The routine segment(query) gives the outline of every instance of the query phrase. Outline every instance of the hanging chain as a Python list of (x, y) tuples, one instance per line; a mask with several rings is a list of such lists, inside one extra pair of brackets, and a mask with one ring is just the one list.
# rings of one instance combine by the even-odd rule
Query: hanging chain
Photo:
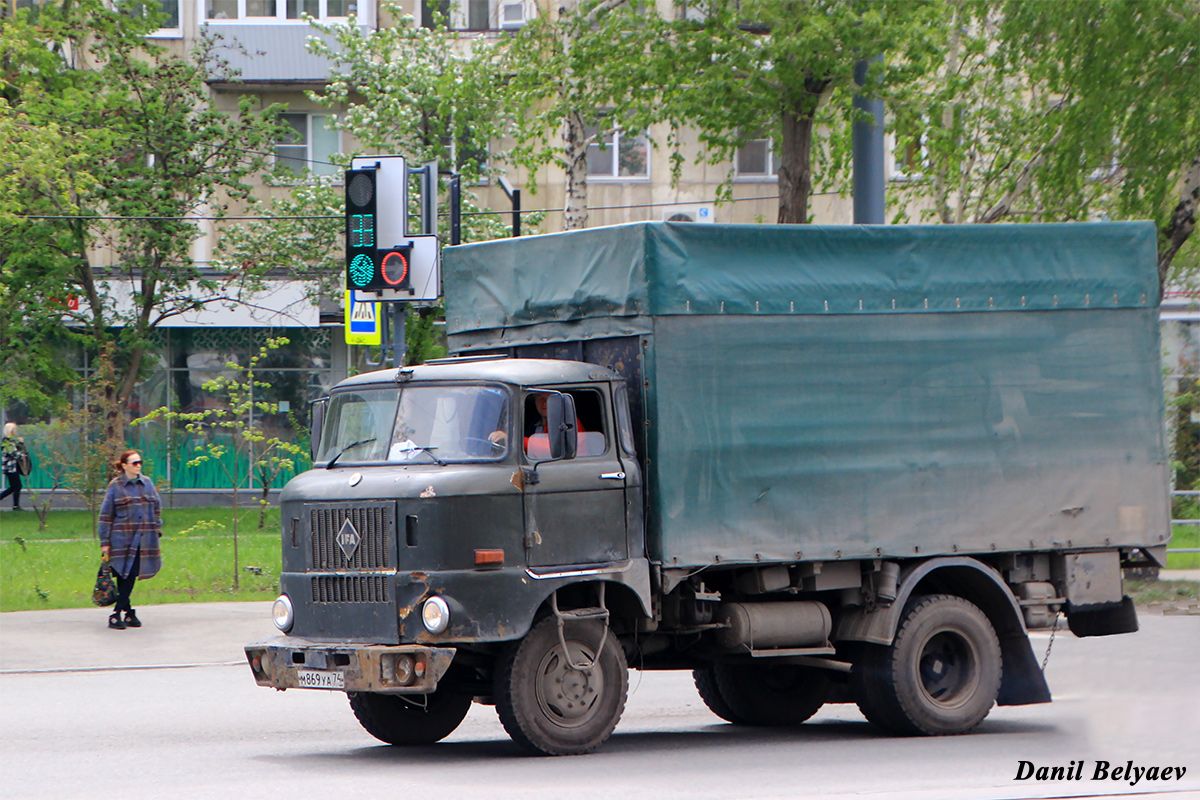
[(1047, 666), (1057, 630), (1061, 614), (1056, 612), (1050, 637), (1041, 667), (1042, 672), (1044, 672)]

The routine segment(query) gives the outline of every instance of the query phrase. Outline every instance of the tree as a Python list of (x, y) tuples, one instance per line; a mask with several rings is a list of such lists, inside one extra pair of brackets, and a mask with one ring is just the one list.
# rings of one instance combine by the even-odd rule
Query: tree
[(344, 289), (344, 207), (343, 188), (326, 178), (301, 181), (285, 196), (272, 198), (268, 203), (258, 199), (248, 202), (246, 216), (259, 218), (251, 221), (223, 226), (214, 257), (217, 266), (228, 273), (248, 276), (247, 288), (254, 288), (264, 274), (285, 274), (295, 279), (310, 282), (314, 304), (322, 298), (336, 300)]
[(1196, 205), (1200, 197), (1200, 113), (1195, 91), (1200, 84), (1200, 5), (1193, 0), (1061, 0), (1055, 3), (961, 1), (954, 3), (945, 64), (934, 82), (920, 87), (898, 106), (897, 128), (903, 145), (920, 152), (927, 179), (909, 183), (906, 196), (932, 200), (932, 216), (944, 222), (1055, 221), (1152, 218), (1160, 230), (1159, 270), (1161, 283), (1169, 281), (1173, 260), (1194, 229)]
[[(50, 485), (43, 501), (42, 491), (29, 488), (30, 504), (39, 520), (39, 531), (45, 530), (48, 515), (57, 491), (66, 486), (66, 474), (74, 455), (79, 452), (80, 432), (63, 418), (58, 418), (51, 423), (30, 425), (25, 428), (31, 451), (35, 456), (42, 473), (48, 477)], [(32, 443), (37, 443), (36, 450)]]
[[(145, 38), (158, 25), (157, 14), (139, 14), (140, 4), (124, 1), (109, 9), (102, 0), (80, 0), (42, 7), (35, 21), (24, 11), (5, 21), (0, 41), (5, 109), (16, 120), (0, 127), (0, 150), (29, 154), (0, 168), (0, 182), (16, 191), (0, 205), (0, 258), (6, 274), (22, 277), (4, 281), (5, 299), (16, 301), (0, 311), (9, 330), (19, 330), (18, 366), (21, 350), (41, 357), (46, 350), (44, 328), (56, 328), (41, 308), (51, 308), (93, 352), (111, 342), (118, 374), (113, 397), (122, 409), (138, 382), (152, 329), (171, 317), (213, 302), (238, 300), (190, 258), (189, 247), (198, 234), (194, 216), (221, 214), (228, 205), (249, 197), (248, 177), (259, 171), (280, 129), (274, 122), (275, 107), (256, 115), (251, 99), (243, 99), (234, 117), (211, 108), (205, 80), (214, 61), (212, 42), (205, 41), (187, 58), (173, 56)], [(78, 308), (63, 306), (65, 293), (80, 299)], [(22, 292), (13, 289), (21, 280), (29, 282)], [(28, 365), (37, 370), (45, 365), (36, 359)]]
[(586, 228), (588, 221), (587, 190), (587, 161), (589, 148), (615, 129), (631, 134), (646, 133), (651, 125), (666, 120), (661, 99), (673, 68), (669, 58), (651, 56), (660, 49), (668, 33), (653, 4), (630, 3), (625, 0), (581, 0), (531, 20), (519, 32), (505, 39), (497, 56), (498, 69), (506, 77), (502, 85), (503, 98), (512, 111), (516, 144), (507, 158), (532, 172), (553, 163), (566, 172), (566, 201), (563, 227), (567, 230)]
[[(814, 186), (835, 186), (850, 165), (847, 131), (852, 120), (850, 100), (854, 94), (890, 96), (928, 70), (938, 46), (943, 3), (925, 0), (711, 0), (701, 5), (703, 20), (682, 19), (675, 22), (671, 46), (661, 49), (679, 81), (668, 94), (667, 110), (675, 123), (696, 126), (703, 149), (699, 159), (714, 164), (730, 161), (748, 140), (771, 137), (779, 153), (779, 223), (805, 223)], [(855, 87), (854, 74), (856, 63), (880, 55), (884, 58), (873, 65), (864, 88)], [(727, 179), (720, 194), (729, 198), (731, 185)], [(827, 138), (820, 144), (823, 129)]]
[(221, 375), (203, 384), (204, 391), (227, 398), (227, 405), (190, 412), (175, 411), (162, 407), (132, 422), (137, 425), (160, 419), (172, 419), (183, 423), (187, 432), (200, 441), (195, 447), (196, 456), (187, 462), (190, 468), (211, 460), (223, 470), (232, 488), (234, 513), (233, 522), (233, 579), (235, 590), (239, 585), (239, 562), (238, 549), (240, 492), (251, 471), (255, 470), (263, 477), (259, 524), (262, 529), (270, 484), (279, 473), (294, 468), (293, 457), (302, 451), (301, 446), (278, 436), (268, 436), (262, 425), (262, 415), (278, 415), (279, 404), (258, 399), (255, 394), (272, 385), (254, 377), (258, 366), (271, 352), (289, 343), (285, 337), (270, 338), (245, 367), (231, 361), (226, 365), (231, 375)]
[(94, 533), (98, 534), (98, 513), (108, 484), (115, 475), (114, 465), (126, 447), (125, 441), (111, 421), (119, 415), (120, 409), (116, 401), (116, 377), (112, 353), (114, 347), (111, 343), (104, 346), (94, 364), (93, 374), (85, 378), (76, 380), (72, 386), (76, 401), (58, 419), (64, 427), (75, 432), (74, 446), (65, 450), (64, 482), (83, 500), (91, 515)]
[[(312, 23), (315, 29), (334, 36), (336, 48), (318, 36), (309, 39), (309, 50), (330, 60), (334, 74), (321, 92), (308, 92), (311, 99), (338, 111), (336, 127), (353, 135), (365, 152), (403, 155), (412, 166), (435, 160), (443, 173), (448, 169), (461, 175), (465, 187), (493, 175), (487, 144), (499, 136), (504, 116), (496, 70), (484, 44), (475, 42), (472, 50), (440, 21), (432, 28), (419, 27), (398, 5), (385, 1), (381, 10), (393, 18), (396, 24), (364, 32), (352, 17), (345, 25)], [(470, 190), (463, 192), (463, 241), (477, 241), (504, 237), (508, 233), (499, 217), (482, 214)], [(443, 198), (446, 191), (444, 184), (438, 191)]]

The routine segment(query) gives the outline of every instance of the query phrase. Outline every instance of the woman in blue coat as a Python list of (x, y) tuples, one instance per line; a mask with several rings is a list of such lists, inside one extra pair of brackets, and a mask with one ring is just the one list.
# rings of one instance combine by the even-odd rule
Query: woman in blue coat
[(161, 500), (151, 481), (142, 474), (142, 458), (137, 451), (127, 450), (114, 465), (120, 473), (109, 485), (99, 516), (99, 535), (103, 558), (110, 562), (116, 579), (118, 598), (108, 623), (110, 628), (119, 630), (142, 625), (130, 603), (130, 595), (137, 580), (153, 577), (161, 567), (160, 539), (162, 527)]

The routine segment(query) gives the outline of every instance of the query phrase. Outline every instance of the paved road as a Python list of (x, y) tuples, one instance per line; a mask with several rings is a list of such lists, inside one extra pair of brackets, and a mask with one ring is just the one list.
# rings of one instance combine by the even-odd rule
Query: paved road
[[(1143, 616), (1143, 630), (1136, 635), (1087, 640), (1056, 636), (1047, 675), (1057, 700), (1051, 705), (997, 709), (973, 735), (940, 739), (896, 739), (879, 735), (852, 706), (826, 707), (811, 723), (793, 731), (752, 730), (723, 724), (704, 707), (684, 673), (631, 673), (631, 702), (616, 734), (598, 754), (579, 758), (527, 759), (506, 737), (491, 708), (476, 705), (453, 737), (432, 747), (403, 750), (380, 745), (357, 726), (341, 693), (290, 691), (283, 694), (255, 687), (240, 656), (242, 644), (272, 633), (265, 603), (144, 607), (142, 630), (107, 631), (102, 610), (27, 612), (0, 615), (0, 798), (7, 800), (74, 798), (372, 797), (478, 797), (529, 800), (576, 798), (865, 798), (982, 800), (1005, 797), (1076, 797), (1125, 793), (1176, 800), (1200, 796), (1200, 616)], [(1098, 760), (1123, 765), (1186, 767), (1182, 782), (1092, 780)], [(1021, 760), (1050, 767), (1086, 762), (1082, 781), (1014, 781)], [(1034, 650), (1041, 656), (1049, 639), (1038, 634)]]

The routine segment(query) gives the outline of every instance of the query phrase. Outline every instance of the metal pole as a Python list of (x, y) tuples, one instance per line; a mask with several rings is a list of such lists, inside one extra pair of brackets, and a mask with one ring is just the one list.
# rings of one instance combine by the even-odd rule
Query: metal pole
[(453, 174), (450, 179), (449, 184), (450, 220), (450, 245), (456, 245), (461, 242), (461, 179), (459, 175)]
[[(854, 120), (852, 124), (853, 174), (853, 212), (855, 224), (885, 224), (884, 129), (884, 105), (882, 99), (868, 99), (857, 94), (853, 99)], [(882, 55), (856, 64), (854, 74), (855, 81), (858, 86), (866, 86), (868, 69), (871, 64), (882, 63)]]
[(514, 189), (507, 179), (502, 176), (498, 179), (499, 185), (509, 198), (512, 204), (512, 236), (516, 237), (520, 236), (520, 212), (521, 206), (519, 189)]
[(429, 235), (437, 235), (438, 183), (438, 170), (437, 161), (430, 161), (423, 164), (424, 176), (424, 183), (422, 201), (422, 233)]

